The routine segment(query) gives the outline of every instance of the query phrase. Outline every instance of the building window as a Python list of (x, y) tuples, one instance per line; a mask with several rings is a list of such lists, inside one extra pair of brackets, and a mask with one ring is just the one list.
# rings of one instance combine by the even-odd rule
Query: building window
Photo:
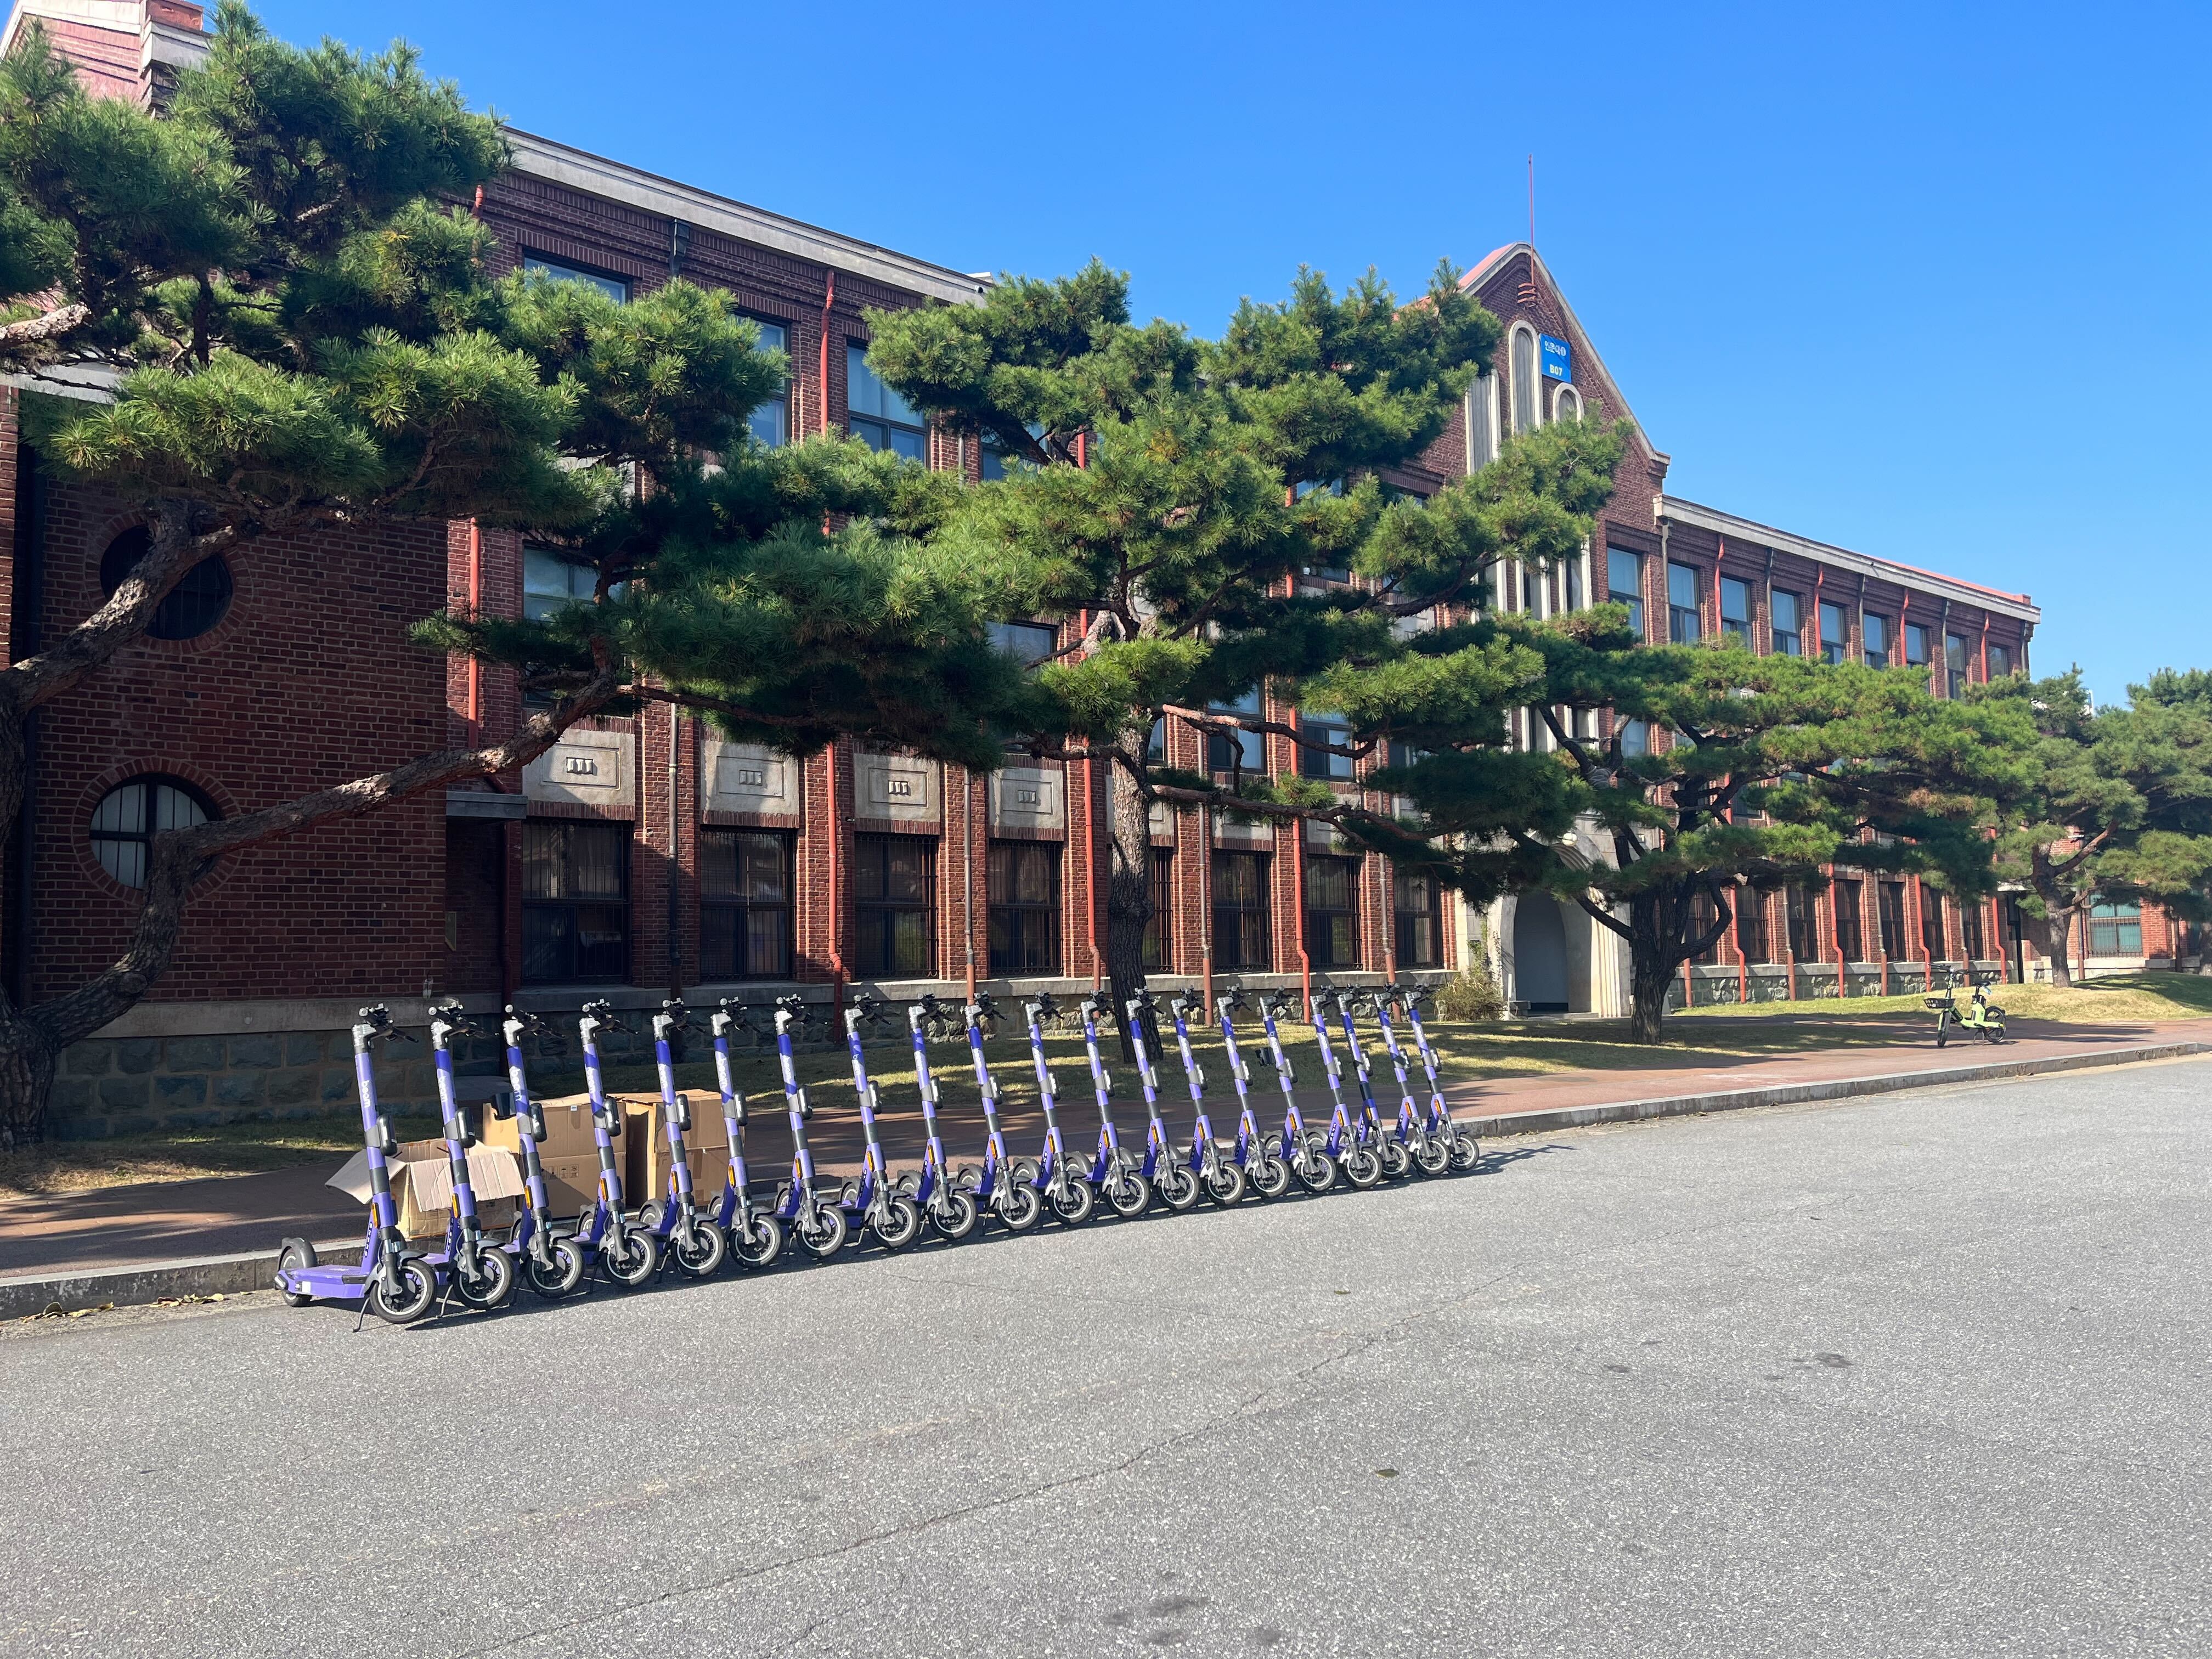
[[(232, 574), (226, 560), (218, 553), (196, 562), (158, 604), (144, 631), (152, 638), (167, 641), (183, 641), (207, 633), (222, 622), (234, 593)], [(137, 526), (120, 533), (110, 543), (100, 561), (100, 573), (104, 595), (111, 599), (150, 548), (150, 530)]]
[(2010, 647), (1993, 643), (1987, 647), (1986, 669), (1988, 677), (1992, 679), (2007, 676), (2013, 672), (2012, 654)]
[(2094, 957), (2140, 957), (2142, 954), (2141, 908), (2138, 902), (2093, 904), (2089, 915), (2089, 953)]
[(1632, 629), (1639, 638), (1644, 635), (1641, 569), (1642, 555), (1619, 548), (1607, 549), (1607, 601), (1627, 605), (1630, 613), (1629, 623)]
[[(1237, 769), (1264, 775), (1266, 770), (1265, 738), (1261, 732), (1240, 729), (1233, 731), (1209, 730), (1206, 733), (1206, 763), (1209, 772), (1226, 773)], [(1230, 702), (1213, 706), (1210, 712), (1224, 715), (1259, 718), (1263, 709), (1261, 692), (1256, 685)]]
[(1772, 651), (1775, 654), (1798, 656), (1803, 653), (1802, 617), (1798, 596), (1794, 593), (1770, 589), (1770, 607), (1771, 615)]
[(1467, 394), (1465, 408), (1468, 450), (1468, 472), (1471, 475), (1494, 460), (1497, 452), (1497, 380), (1493, 374), (1479, 375)]
[(631, 825), (549, 819), (526, 821), (523, 837), (523, 980), (533, 983), (617, 982), (626, 977), (628, 966), (628, 872)]
[(1166, 849), (1152, 849), (1150, 857), (1150, 890), (1151, 910), (1143, 934), (1141, 964), (1149, 969), (1172, 971), (1173, 963), (1173, 853)]
[[(1354, 777), (1352, 757), (1303, 745), (1299, 749), (1297, 770), (1300, 776), (1334, 781), (1349, 781)], [(1314, 742), (1344, 747), (1351, 744), (1354, 732), (1347, 721), (1327, 714), (1301, 710), (1297, 723), (1302, 736)]]
[(1841, 959), (1846, 962), (1865, 961), (1861, 914), (1862, 884), (1856, 880), (1838, 880), (1834, 884), (1834, 902), (1836, 908), (1836, 945)]
[(1905, 663), (1909, 665), (1925, 666), (1929, 663), (1929, 630), (1923, 624), (1906, 623), (1903, 630)]
[(162, 832), (198, 827), (217, 816), (199, 793), (179, 780), (149, 774), (130, 781), (108, 792), (94, 807), (88, 832), (94, 853), (104, 872), (122, 885), (140, 890), (146, 885), (151, 837)]
[(1877, 887), (1878, 921), (1883, 957), (1893, 961), (1904, 960), (1907, 957), (1905, 918), (1905, 886), (1901, 881), (1883, 881)]
[(1025, 623), (994, 623), (988, 624), (988, 633), (994, 647), (1003, 653), (1012, 657), (1030, 669), (1054, 657), (1057, 648), (1058, 629), (1052, 625)]
[[(524, 552), (524, 616), (530, 620), (541, 620), (570, 605), (593, 602), (599, 573), (593, 565), (577, 562), (551, 550), (526, 546)], [(619, 599), (627, 591), (626, 581), (610, 585), (609, 598)]]
[(1869, 667), (1882, 668), (1889, 667), (1893, 639), (1891, 621), (1885, 617), (1873, 613), (1862, 613), (1862, 639), (1865, 662)]
[(1739, 948), (1745, 963), (1767, 963), (1772, 961), (1771, 932), (1766, 918), (1765, 896), (1753, 888), (1739, 889), (1735, 897), (1736, 924)]
[(1743, 580), (1723, 576), (1719, 580), (1722, 633), (1725, 641), (1747, 650), (1753, 649), (1751, 629), (1750, 584)]
[[(1686, 943), (1704, 939), (1714, 928), (1719, 915), (1718, 903), (1711, 891), (1702, 890), (1692, 895)], [(1717, 965), (1719, 960), (1719, 939), (1717, 935), (1693, 959), (1700, 965)]]
[(1267, 854), (1225, 851), (1214, 853), (1212, 869), (1214, 962), (1217, 968), (1264, 971), (1273, 969)]
[(1968, 678), (1967, 641), (1963, 635), (1950, 634), (1945, 637), (1945, 669), (1947, 694), (1952, 699), (1962, 699)]
[(1560, 384), (1555, 392), (1553, 404), (1553, 420), (1558, 421), (1570, 421), (1580, 419), (1583, 412), (1582, 403), (1578, 391), (1572, 385)]
[(1972, 962), (1984, 959), (1986, 956), (1984, 926), (1985, 902), (1978, 899), (1961, 900), (1960, 908), (1963, 944), (1967, 959)]
[(916, 836), (855, 836), (854, 840), (854, 895), (855, 912), (856, 975), (867, 978), (929, 977), (936, 969), (936, 842)]
[[(787, 374), (782, 388), (769, 400), (756, 407), (748, 418), (749, 429), (756, 441), (768, 447), (781, 447), (789, 440), (789, 380)], [(758, 350), (788, 352), (788, 331), (783, 324), (753, 319), (759, 335)]]
[(1441, 884), (1431, 872), (1397, 871), (1393, 877), (1396, 957), (1400, 968), (1432, 968), (1442, 966), (1443, 897)]
[(1567, 561), (1561, 568), (1561, 580), (1564, 593), (1564, 610), (1570, 612), (1585, 609), (1588, 602), (1584, 589), (1583, 559), (1579, 556)]
[(540, 276), (553, 281), (578, 283), (598, 289), (618, 303), (626, 303), (629, 296), (630, 286), (628, 281), (536, 255), (525, 254), (521, 267), (526, 275)]
[(1060, 966), (1061, 848), (1056, 844), (996, 842), (990, 845), (988, 870), (989, 969), (994, 975), (1057, 974)]
[(1701, 631), (1698, 569), (1693, 567), (1669, 562), (1667, 567), (1669, 634), (1670, 641), (1678, 644), (1698, 642)]
[(866, 345), (848, 342), (847, 398), (850, 433), (878, 451), (887, 451), (919, 462), (926, 459), (924, 418), (882, 380), (867, 363)]
[(782, 834), (708, 829), (701, 830), (701, 978), (706, 981), (790, 979), (793, 951), (792, 842)]
[(1532, 429), (1540, 422), (1540, 386), (1537, 341), (1534, 332), (1525, 325), (1516, 325), (1510, 338), (1510, 371), (1513, 431), (1517, 434)]
[(1650, 752), (1649, 723), (1638, 718), (1619, 722), (1616, 730), (1624, 759), (1645, 756)]
[(1831, 665), (1841, 665), (1845, 659), (1848, 646), (1846, 614), (1840, 605), (1823, 601), (1817, 607), (1822, 658)]
[(1923, 885), (1922, 891), (1922, 930), (1924, 957), (1930, 962), (1948, 960), (1943, 915), (1944, 902), (1942, 894)]
[(1308, 855), (1305, 861), (1306, 942), (1311, 965), (1316, 968), (1351, 968), (1359, 966), (1358, 931), (1356, 907), (1359, 862), (1357, 859), (1328, 855)]
[(1812, 890), (1798, 884), (1784, 888), (1785, 921), (1791, 957), (1797, 961), (1819, 961), (1826, 956), (1817, 935), (1818, 903)]

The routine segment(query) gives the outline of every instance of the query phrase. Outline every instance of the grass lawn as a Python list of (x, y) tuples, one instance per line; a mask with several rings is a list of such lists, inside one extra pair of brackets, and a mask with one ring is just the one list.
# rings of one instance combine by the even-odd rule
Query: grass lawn
[[(1668, 1040), (1656, 1048), (1630, 1044), (1625, 1021), (1431, 1023), (1429, 1028), (1446, 1082), (1572, 1071), (1631, 1072), (1877, 1043), (1892, 1044), (1929, 1019), (1915, 994), (1709, 1007), (1668, 1017)], [(254, 1171), (346, 1157), (359, 1147), (358, 1118), (349, 1113), (301, 1123), (245, 1122), (208, 1130), (45, 1146), (0, 1158), (0, 1202), (29, 1194)], [(2156, 972), (2101, 979), (2068, 989), (2037, 985), (2002, 987), (1999, 998), (2012, 1017), (2081, 1024), (2179, 1019), (2212, 1015), (2212, 977)], [(849, 1057), (842, 1048), (799, 1055), (797, 1072), (817, 1104), (835, 1115), (854, 1109)], [(994, 1075), (1009, 1104), (1034, 1103), (1038, 1090), (1026, 1036), (1018, 1026), (988, 1045)], [(1080, 1035), (1052, 1035), (1045, 1047), (1074, 1124), (1089, 1121), (1091, 1085)], [(902, 1039), (869, 1048), (870, 1069), (889, 1110), (908, 1109), (915, 1093), (910, 1048)], [(933, 1047), (931, 1060), (949, 1109), (966, 1114), (975, 1094), (972, 1067), (964, 1041)], [(1193, 1052), (1206, 1071), (1217, 1125), (1233, 1114), (1234, 1096), (1218, 1029), (1193, 1032)], [(742, 1055), (732, 1068), (739, 1089), (780, 1102), (781, 1078), (773, 1054)], [(1323, 1077), (1310, 1026), (1284, 1030), (1289, 1055), (1304, 1088), (1316, 1087)], [(584, 1090), (580, 1066), (573, 1060), (533, 1069), (532, 1089), (547, 1100)], [(1142, 1110), (1134, 1066), (1120, 1060), (1115, 1038), (1103, 1045), (1116, 1081), (1116, 1114), (1131, 1121)], [(1257, 1027), (1239, 1039), (1265, 1111), (1278, 1088)], [(1188, 1104), (1187, 1085), (1171, 1042), (1158, 1060), (1164, 1099), (1174, 1114)], [(613, 1092), (652, 1092), (659, 1085), (650, 1064), (608, 1066), (605, 1085)], [(1379, 1097), (1389, 1097), (1395, 1083), (1370, 1021), (1361, 1024)], [(676, 1068), (680, 1088), (714, 1089), (712, 1061), (702, 1057)], [(437, 1133), (434, 1121), (395, 1120), (402, 1139)], [(1407, 1051), (1415, 1089), (1424, 1086), (1417, 1056)], [(1331, 1037), (1343, 1060), (1340, 1033)]]

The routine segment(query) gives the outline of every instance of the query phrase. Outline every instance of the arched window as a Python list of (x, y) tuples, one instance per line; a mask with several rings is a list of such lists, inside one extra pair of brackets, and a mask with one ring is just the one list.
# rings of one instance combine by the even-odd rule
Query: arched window
[[(213, 629), (226, 614), (234, 593), (233, 580), (226, 561), (219, 553), (203, 560), (192, 567), (161, 601), (147, 627), (148, 635), (158, 640), (179, 641), (195, 637)], [(143, 526), (125, 530), (111, 542), (101, 559), (100, 574), (104, 594), (111, 598), (150, 548), (150, 532)]]
[(105, 794), (93, 812), (88, 832), (94, 854), (106, 873), (125, 886), (141, 889), (146, 884), (149, 843), (153, 836), (165, 831), (193, 828), (208, 822), (217, 814), (198, 792), (179, 780), (149, 774), (129, 781)]
[(1553, 420), (1558, 421), (1571, 421), (1581, 418), (1583, 412), (1582, 400), (1577, 391), (1572, 385), (1562, 383), (1556, 389), (1553, 404)]
[(1540, 408), (1537, 337), (1534, 330), (1524, 325), (1516, 325), (1510, 337), (1510, 390), (1513, 430), (1516, 434), (1533, 429), (1540, 421)]

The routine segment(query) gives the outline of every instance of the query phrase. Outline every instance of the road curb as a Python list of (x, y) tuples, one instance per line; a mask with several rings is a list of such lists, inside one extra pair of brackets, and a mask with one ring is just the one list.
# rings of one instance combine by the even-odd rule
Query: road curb
[(1486, 1137), (1549, 1133), (1574, 1127), (1807, 1103), (2162, 1060), (2212, 1053), (2212, 1042), (2177, 1042), (2081, 1054), (1990, 1062), (1974, 1066), (1917, 1071), (1547, 1109), (1471, 1119), (1455, 1114), (1455, 1120)]
[(141, 1305), (168, 1298), (233, 1294), (271, 1287), (276, 1254), (270, 1250), (190, 1260), (139, 1263), (106, 1269), (0, 1278), (0, 1321), (36, 1316), (58, 1306), (64, 1312), (106, 1306)]

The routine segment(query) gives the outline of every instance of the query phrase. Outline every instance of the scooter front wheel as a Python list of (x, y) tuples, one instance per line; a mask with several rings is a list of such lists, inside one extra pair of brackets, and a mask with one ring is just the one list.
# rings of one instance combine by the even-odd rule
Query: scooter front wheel
[(1117, 1170), (1108, 1180), (1104, 1190), (1109, 1206), (1122, 1219), (1133, 1219), (1144, 1215), (1150, 1206), (1152, 1194), (1149, 1185), (1141, 1179), (1125, 1170)]
[(1333, 1190), (1340, 1176), (1337, 1164), (1323, 1151), (1317, 1151), (1309, 1147), (1292, 1166), (1293, 1171), (1309, 1193), (1319, 1194)]
[(662, 1251), (658, 1236), (646, 1231), (625, 1229), (610, 1235), (600, 1247), (600, 1255), (614, 1281), (626, 1288), (639, 1288), (650, 1281), (660, 1267)]
[(694, 1218), (687, 1234), (681, 1227), (672, 1237), (673, 1257), (679, 1272), (692, 1279), (707, 1279), (720, 1269), (727, 1257), (728, 1240), (720, 1227), (711, 1222)]
[(1380, 1142), (1379, 1157), (1383, 1175), (1394, 1180), (1403, 1177), (1411, 1167), (1411, 1158), (1403, 1144), (1393, 1139), (1386, 1138)]
[(493, 1311), (502, 1306), (512, 1295), (516, 1279), (513, 1259), (502, 1249), (487, 1246), (477, 1252), (474, 1275), (463, 1272), (457, 1261), (451, 1269), (454, 1292), (469, 1307), (482, 1311)]
[(1451, 1152), (1451, 1162), (1454, 1169), (1462, 1172), (1474, 1170), (1480, 1162), (1480, 1154), (1478, 1138), (1470, 1132), (1461, 1130), (1454, 1133)]
[(764, 1214), (753, 1216), (748, 1223), (728, 1230), (732, 1252), (740, 1266), (751, 1270), (764, 1269), (778, 1259), (787, 1240), (781, 1222), (773, 1215)]
[(1010, 1184), (997, 1201), (995, 1212), (1004, 1226), (1011, 1232), (1024, 1232), (1036, 1225), (1042, 1217), (1042, 1206), (1034, 1188), (1025, 1182)]
[(843, 1211), (832, 1204), (817, 1204), (811, 1212), (802, 1211), (793, 1222), (799, 1244), (811, 1256), (819, 1261), (830, 1258), (844, 1247), (849, 1237), (849, 1226)]
[(1291, 1176), (1287, 1162), (1279, 1157), (1271, 1154), (1251, 1160), (1246, 1171), (1253, 1187), (1263, 1199), (1272, 1200), (1281, 1196), (1290, 1187)]
[(1066, 1226), (1079, 1225), (1087, 1221), (1095, 1212), (1097, 1194), (1088, 1182), (1077, 1178), (1066, 1178), (1050, 1194), (1050, 1201), (1055, 1218)]
[(1345, 1150), (1339, 1160), (1342, 1172), (1355, 1188), (1364, 1190), (1373, 1188), (1380, 1183), (1383, 1175), (1382, 1164), (1375, 1152), (1366, 1148), (1355, 1146)]
[(526, 1261), (524, 1277), (532, 1292), (547, 1300), (557, 1299), (574, 1292), (581, 1283), (587, 1267), (582, 1250), (570, 1237), (560, 1237), (550, 1241), (547, 1252), (550, 1262), (542, 1263), (533, 1256)]
[(1446, 1173), (1450, 1165), (1452, 1151), (1449, 1145), (1433, 1137), (1424, 1137), (1417, 1145), (1413, 1154), (1415, 1164), (1424, 1175), (1437, 1176)]
[(887, 1251), (898, 1251), (912, 1244), (920, 1235), (923, 1220), (918, 1205), (908, 1196), (898, 1194), (888, 1198), (869, 1225), (878, 1243)]
[(1232, 1207), (1245, 1197), (1248, 1183), (1244, 1170), (1236, 1164), (1224, 1161), (1206, 1174), (1205, 1180), (1206, 1195), (1218, 1206), (1224, 1209)]
[(382, 1282), (371, 1286), (368, 1298), (369, 1310), (383, 1321), (397, 1325), (411, 1324), (428, 1312), (437, 1295), (435, 1274), (418, 1259), (410, 1257), (400, 1261), (395, 1273), (400, 1285), (397, 1296), (387, 1296)]
[(933, 1201), (929, 1218), (933, 1227), (947, 1243), (958, 1243), (974, 1233), (980, 1219), (980, 1209), (971, 1192), (957, 1188), (949, 1188)]
[(1155, 1176), (1153, 1184), (1162, 1201), (1173, 1212), (1180, 1213), (1188, 1212), (1194, 1206), (1200, 1194), (1199, 1182), (1189, 1170), (1179, 1162), (1161, 1169)]

